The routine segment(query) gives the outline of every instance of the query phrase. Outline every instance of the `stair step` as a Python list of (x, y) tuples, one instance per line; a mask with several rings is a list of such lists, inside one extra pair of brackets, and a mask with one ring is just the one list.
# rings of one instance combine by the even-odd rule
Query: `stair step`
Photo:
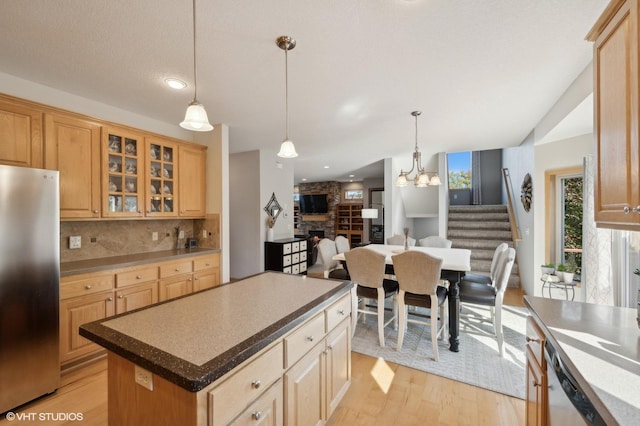
[(448, 208), (450, 213), (456, 213), (460, 212), (464, 213), (475, 212), (507, 212), (507, 205), (452, 205)]
[(448, 227), (449, 230), (454, 229), (486, 229), (506, 230), (510, 231), (511, 227), (509, 222), (499, 221), (480, 221), (476, 222), (468, 221), (453, 221), (449, 220)]
[(498, 245), (503, 242), (507, 242), (510, 247), (513, 247), (513, 242), (509, 240), (489, 240), (477, 239), (473, 240), (469, 239), (461, 239), (449, 238), (452, 242), (452, 248), (460, 248), (472, 250), (488, 250), (495, 251)]
[(495, 239), (501, 239), (507, 241), (513, 240), (512, 239), (511, 231), (491, 230), (482, 230), (468, 229), (470, 230), (462, 229), (450, 229), (447, 234), (447, 238), (451, 240), (454, 239), (488, 239), (486, 238)]
[(472, 222), (479, 221), (505, 221), (508, 223), (509, 219), (509, 215), (506, 213), (495, 212), (477, 213), (455, 213), (449, 212), (448, 218), (450, 222), (451, 221)]

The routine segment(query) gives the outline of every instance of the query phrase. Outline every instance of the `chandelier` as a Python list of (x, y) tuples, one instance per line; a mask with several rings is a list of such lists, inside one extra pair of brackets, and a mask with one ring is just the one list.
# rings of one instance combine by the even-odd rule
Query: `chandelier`
[[(418, 149), (418, 128), (417, 119), (421, 112), (419, 111), (414, 111), (410, 114), (415, 117), (415, 125), (416, 129), (415, 136), (415, 150), (413, 153), (413, 158), (412, 167), (407, 173), (402, 170), (396, 181), (396, 186), (400, 187), (404, 187), (408, 186), (409, 180), (413, 180), (414, 186), (419, 187), (435, 186), (442, 185), (437, 172), (425, 171), (421, 164), (421, 154)], [(413, 178), (409, 176), (415, 169), (417, 174)]]
[(293, 143), (289, 138), (288, 131), (289, 126), (288, 125), (288, 59), (287, 52), (296, 47), (296, 41), (288, 36), (281, 36), (277, 38), (276, 43), (285, 53), (285, 138), (281, 145), (280, 150), (277, 155), (284, 158), (293, 158), (298, 156)]

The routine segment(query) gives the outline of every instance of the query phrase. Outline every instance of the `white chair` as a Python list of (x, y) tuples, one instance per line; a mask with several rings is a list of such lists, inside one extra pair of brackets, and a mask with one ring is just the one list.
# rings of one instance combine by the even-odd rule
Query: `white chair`
[[(395, 234), (391, 237), (388, 237), (386, 241), (388, 245), (404, 245), (405, 240), (403, 235)], [(407, 237), (408, 246), (415, 246), (416, 242), (416, 240), (415, 239), (411, 237)]]
[[(398, 306), (400, 324), (398, 333), (397, 350), (401, 351), (405, 332), (408, 322), (430, 325), (432, 345), (432, 349), (435, 361), (439, 360), (437, 340), (439, 336), (443, 339), (447, 338), (448, 317), (447, 288), (441, 285), (440, 277), (443, 259), (436, 258), (424, 253), (416, 251), (406, 251), (392, 257), (395, 271), (399, 286)], [(430, 310), (429, 316), (417, 312), (408, 313), (407, 306), (413, 306), (426, 308)], [(421, 319), (416, 319), (421, 317), (429, 320)]]
[(347, 272), (337, 260), (333, 260), (333, 256), (338, 255), (335, 242), (328, 238), (323, 238), (317, 245), (318, 253), (324, 268), (323, 274), (324, 278), (349, 279), (349, 276)]
[(479, 274), (468, 273), (463, 277), (463, 281), (470, 281), (494, 286), (495, 282), (499, 264), (500, 256), (504, 255), (509, 247), (507, 243), (502, 243), (497, 246), (494, 252), (490, 268), (490, 272), (488, 276)]
[[(379, 342), (381, 347), (384, 347), (384, 327), (394, 320), (397, 329), (397, 317), (396, 313), (398, 284), (395, 280), (384, 279), (385, 267), (385, 255), (363, 247), (359, 247), (344, 253), (351, 281), (357, 284), (356, 294), (360, 301), (357, 313), (352, 317), (353, 332), (355, 332), (358, 314), (369, 315), (377, 315)], [(393, 297), (392, 318), (385, 322), (384, 314), (385, 312), (385, 300), (390, 297)], [(366, 299), (370, 299), (377, 300), (377, 305), (375, 310), (371, 309), (367, 309)]]
[(343, 253), (350, 250), (350, 245), (349, 240), (345, 237), (341, 235), (337, 235), (335, 239), (335, 243), (336, 247), (338, 253)]
[(452, 244), (452, 241), (442, 237), (438, 236), (429, 236), (419, 240), (419, 246), (427, 247), (442, 248), (451, 248)]
[(478, 334), (486, 334), (477, 327), (475, 322), (488, 322), (493, 324), (493, 334), (497, 340), (499, 353), (502, 358), (504, 354), (503, 345), (502, 314), (502, 306), (504, 294), (515, 258), (515, 249), (509, 247), (499, 258), (495, 286), (463, 280), (459, 283), (460, 291), (460, 299), (461, 305), (477, 305), (488, 307), (490, 315), (490, 319), (480, 314), (473, 314), (465, 315), (465, 324), (461, 323), (461, 331)]

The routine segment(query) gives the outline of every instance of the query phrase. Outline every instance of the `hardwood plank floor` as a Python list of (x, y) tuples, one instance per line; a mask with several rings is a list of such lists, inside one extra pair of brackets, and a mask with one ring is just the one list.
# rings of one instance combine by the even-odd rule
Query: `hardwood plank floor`
[[(331, 426), (376, 425), (508, 425), (525, 425), (525, 401), (395, 364), (352, 352), (352, 385), (327, 424)], [(35, 413), (35, 421), (9, 421), (4, 418), (0, 419), (0, 425), (34, 424), (41, 425), (107, 425), (107, 364), (105, 358), (63, 375), (61, 387), (54, 394), (40, 398), (15, 410), (18, 415)], [(82, 421), (39, 421), (38, 416), (42, 413), (62, 414), (77, 413), (82, 414)], [(505, 304), (522, 307), (522, 292), (518, 289), (508, 289), (505, 295)]]

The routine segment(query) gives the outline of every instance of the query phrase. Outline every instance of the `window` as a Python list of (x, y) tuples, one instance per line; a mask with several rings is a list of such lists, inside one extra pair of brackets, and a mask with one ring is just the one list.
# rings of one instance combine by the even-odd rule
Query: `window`
[(471, 169), (471, 152), (465, 152), (451, 153), (447, 154), (448, 168), (448, 173), (449, 189), (470, 189), (472, 180)]

